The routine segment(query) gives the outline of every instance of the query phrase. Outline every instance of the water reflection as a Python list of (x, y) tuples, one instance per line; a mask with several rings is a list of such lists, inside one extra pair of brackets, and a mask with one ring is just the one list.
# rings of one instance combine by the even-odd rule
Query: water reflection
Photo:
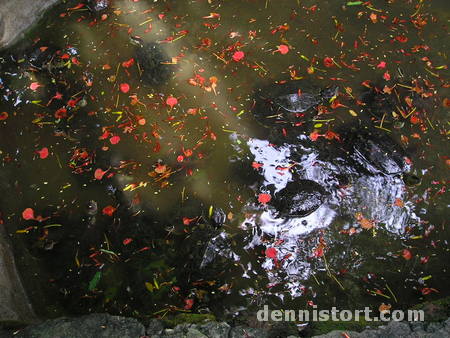
[[(317, 249), (305, 244), (311, 238), (319, 239), (321, 229), (332, 227), (355, 233), (383, 228), (396, 236), (403, 236), (405, 227), (420, 223), (420, 219), (412, 209), (412, 202), (408, 201), (406, 187), (402, 179), (402, 173), (410, 170), (410, 165), (398, 161), (403, 159), (397, 146), (393, 143), (388, 145), (389, 140), (377, 140), (376, 136), (367, 134), (364, 145), (357, 143), (353, 144), (329, 143), (325, 145), (331, 149), (332, 156), (321, 153), (322, 145), (312, 142), (306, 135), (299, 135), (296, 143), (281, 142), (278, 146), (268, 140), (250, 139), (247, 143), (261, 176), (260, 191), (271, 191), (273, 199), (266, 207), (256, 206), (252, 203), (247, 209), (257, 211), (248, 213), (241, 225), (242, 229), (248, 233), (244, 250), (253, 250), (265, 248), (265, 258), (261, 266), (266, 272), (270, 287), (282, 283), (292, 297), (302, 296), (304, 289), (303, 284), (312, 274), (311, 257), (322, 255)], [(316, 191), (320, 188), (325, 191), (323, 200), (315, 205), (314, 195), (303, 191)], [(290, 200), (284, 202), (293, 212), (284, 209), (276, 202), (286, 197)], [(303, 215), (298, 215), (298, 203), (302, 204), (301, 208), (313, 210)], [(289, 184), (295, 188), (288, 191)], [(282, 297), (282, 292), (277, 296)]]

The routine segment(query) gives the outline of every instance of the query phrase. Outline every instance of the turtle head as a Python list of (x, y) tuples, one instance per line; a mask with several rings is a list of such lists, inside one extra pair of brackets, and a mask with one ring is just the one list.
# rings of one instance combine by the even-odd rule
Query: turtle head
[(330, 99), (335, 96), (338, 95), (339, 91), (339, 87), (337, 86), (332, 86), (326, 88), (321, 91), (321, 95), (323, 98), (324, 99)]

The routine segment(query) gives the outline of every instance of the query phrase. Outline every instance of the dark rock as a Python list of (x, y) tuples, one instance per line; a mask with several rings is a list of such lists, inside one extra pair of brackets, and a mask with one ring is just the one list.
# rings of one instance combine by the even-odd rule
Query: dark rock
[(154, 335), (159, 334), (164, 330), (164, 326), (161, 320), (155, 319), (151, 319), (146, 326), (146, 333), (151, 336)]
[(240, 326), (236, 326), (238, 327), (233, 327), (230, 332), (230, 338), (239, 338), (243, 337), (252, 338), (269, 338), (269, 336), (268, 332), (262, 329), (256, 328), (252, 328)]
[(61, 318), (53, 320), (49, 320), (37, 325), (30, 326), (18, 333), (15, 337), (32, 338), (42, 338), (46, 337), (59, 338), (85, 338), (90, 337), (103, 338), (137, 338), (145, 335), (145, 327), (135, 319), (116, 316), (112, 316), (107, 314), (93, 314), (77, 318)]
[(227, 323), (222, 322), (208, 322), (208, 323), (198, 326), (198, 330), (204, 334), (209, 338), (228, 338), (231, 328)]

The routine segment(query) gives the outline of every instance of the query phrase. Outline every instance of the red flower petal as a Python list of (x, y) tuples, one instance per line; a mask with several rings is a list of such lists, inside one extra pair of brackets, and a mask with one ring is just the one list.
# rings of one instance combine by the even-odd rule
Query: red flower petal
[(112, 216), (117, 209), (110, 205), (105, 207), (104, 207), (102, 211), (103, 214), (108, 216)]
[(44, 159), (48, 157), (49, 153), (49, 151), (47, 147), (45, 147), (40, 150), (36, 152), (39, 154), (39, 155), (41, 159)]
[(194, 300), (192, 299), (186, 299), (184, 300), (185, 304), (184, 309), (188, 310), (191, 309), (194, 304)]
[(417, 116), (413, 115), (412, 115), (410, 119), (410, 121), (412, 124), (416, 124), (420, 123), (420, 120)]
[(134, 239), (128, 238), (127, 238), (123, 240), (123, 244), (126, 245), (130, 244), (133, 240)]
[(22, 215), (23, 219), (27, 220), (31, 220), (35, 219), (34, 212), (35, 211), (31, 208), (26, 208), (22, 213)]
[(317, 141), (317, 139), (321, 136), (323, 136), (317, 132), (312, 132), (309, 136), (312, 141)]
[(29, 88), (34, 91), (35, 91), (40, 87), (42, 86), (37, 82), (34, 82), (30, 84)]
[(0, 121), (5, 120), (9, 117), (9, 114), (6, 112), (1, 112), (0, 115)]
[(411, 253), (408, 249), (404, 249), (402, 252), (402, 257), (406, 260), (410, 260), (412, 258), (412, 254)]
[(386, 71), (383, 76), (383, 78), (387, 81), (388, 81), (392, 78), (391, 77), (388, 71)]
[(268, 203), (271, 199), (271, 195), (270, 194), (262, 193), (258, 195), (258, 201), (263, 204), (264, 204)]
[(132, 58), (126, 61), (122, 62), (122, 66), (125, 68), (127, 68), (131, 67), (134, 63), (134, 58)]
[(265, 251), (266, 257), (274, 259), (278, 258), (277, 257), (277, 250), (275, 248), (271, 247), (272, 248), (269, 248)]
[(278, 49), (277, 51), (284, 55), (288, 53), (289, 51), (289, 47), (286, 45), (280, 45), (279, 44)]
[(166, 101), (166, 104), (172, 108), (177, 104), (178, 104), (178, 102), (177, 98), (170, 96), (172, 97), (168, 97)]
[(377, 65), (377, 68), (381, 68), (379, 69), (384, 68), (386, 67), (386, 62), (383, 61), (381, 62)]
[(124, 93), (128, 93), (130, 89), (130, 88), (129, 84), (125, 83), (121, 83), (123, 84), (120, 84), (120, 90)]
[(118, 135), (114, 136), (109, 139), (110, 143), (114, 145), (119, 143), (120, 141), (120, 136), (116, 136)]
[(264, 165), (258, 162), (253, 162), (252, 165), (253, 168), (257, 169), (263, 166)]
[(103, 169), (98, 168), (97, 170), (96, 168), (94, 175), (95, 179), (100, 180), (104, 177), (103, 176), (108, 172), (106, 171), (101, 170)]
[(334, 66), (334, 64), (333, 59), (329, 57), (325, 57), (323, 60), (323, 63), (325, 67), (329, 68)]
[(242, 51), (236, 51), (233, 55), (232, 57), (234, 61), (238, 62), (242, 60), (245, 56), (245, 53)]

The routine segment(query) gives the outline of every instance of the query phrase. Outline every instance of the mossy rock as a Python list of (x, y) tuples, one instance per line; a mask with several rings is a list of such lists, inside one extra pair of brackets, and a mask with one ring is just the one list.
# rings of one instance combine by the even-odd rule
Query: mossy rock
[(196, 324), (208, 321), (215, 321), (216, 319), (215, 315), (209, 314), (204, 314), (186, 313), (182, 313), (170, 318), (164, 320), (165, 324), (169, 327), (174, 327), (180, 324)]
[(425, 313), (425, 320), (431, 322), (445, 321), (450, 315), (450, 296), (433, 301), (429, 301), (415, 305), (412, 309), (415, 310), (423, 310)]
[(383, 324), (383, 322), (366, 322), (364, 319), (359, 321), (332, 321), (316, 322), (312, 323), (310, 329), (308, 330), (311, 336), (320, 335), (328, 333), (335, 330), (344, 331), (353, 331), (360, 332), (369, 327), (371, 328), (375, 328), (378, 326)]

